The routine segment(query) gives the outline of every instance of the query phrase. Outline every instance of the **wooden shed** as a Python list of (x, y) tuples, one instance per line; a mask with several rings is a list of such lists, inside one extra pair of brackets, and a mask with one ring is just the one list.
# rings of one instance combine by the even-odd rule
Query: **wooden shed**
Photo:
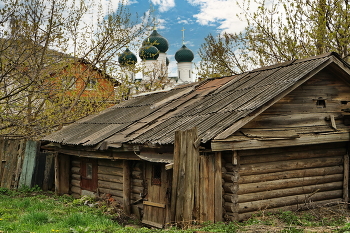
[(348, 201), (349, 150), (350, 98), (350, 66), (334, 52), (323, 55), (279, 64), (228, 77), (217, 78), (177, 87), (171, 90), (139, 96), (72, 124), (44, 138), (58, 154), (56, 158), (56, 192), (78, 196), (86, 194), (95, 195), (110, 194), (121, 203), (126, 212), (138, 215), (143, 223), (158, 227), (180, 221), (220, 221), (243, 220), (260, 210), (297, 209)]

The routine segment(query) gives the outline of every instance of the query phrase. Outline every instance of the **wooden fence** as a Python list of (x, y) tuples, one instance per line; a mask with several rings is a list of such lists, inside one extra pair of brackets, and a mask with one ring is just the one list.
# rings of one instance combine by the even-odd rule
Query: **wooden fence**
[(0, 170), (0, 187), (12, 189), (17, 189), (23, 187), (23, 186), (30, 187), (37, 185), (44, 190), (52, 190), (54, 187), (54, 154), (51, 152), (44, 152), (40, 151), (40, 142), (23, 139), (0, 138), (0, 159), (1, 163)]

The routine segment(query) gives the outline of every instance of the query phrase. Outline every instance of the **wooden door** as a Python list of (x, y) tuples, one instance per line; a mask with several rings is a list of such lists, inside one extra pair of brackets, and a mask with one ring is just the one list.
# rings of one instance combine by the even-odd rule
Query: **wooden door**
[(170, 193), (169, 186), (169, 180), (167, 180), (167, 172), (163, 163), (147, 163), (145, 171), (147, 186), (147, 194), (143, 203), (144, 205), (144, 213), (142, 223), (159, 228), (163, 228), (165, 224), (168, 217), (168, 212), (169, 208), (168, 201), (169, 199), (168, 194)]
[(97, 176), (98, 169), (97, 160), (95, 159), (85, 158), (81, 158), (81, 165), (80, 169), (81, 181), (81, 188), (84, 190), (88, 190), (94, 192), (98, 191), (97, 190), (98, 182), (98, 174)]

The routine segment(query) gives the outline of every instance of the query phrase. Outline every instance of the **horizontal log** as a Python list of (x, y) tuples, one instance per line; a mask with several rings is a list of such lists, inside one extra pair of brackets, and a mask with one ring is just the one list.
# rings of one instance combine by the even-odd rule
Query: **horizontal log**
[(120, 162), (119, 160), (113, 161), (109, 160), (99, 159), (98, 161), (98, 165), (101, 166), (113, 167), (117, 167), (122, 169), (123, 167), (123, 163), (120, 159)]
[(226, 173), (222, 174), (223, 180), (226, 182), (234, 182), (232, 183), (238, 182), (239, 178), (239, 173), (237, 172), (234, 173), (232, 172), (228, 173)]
[(132, 174), (131, 175), (133, 179), (141, 179), (142, 181), (143, 177), (143, 172), (139, 171), (132, 171)]
[(239, 209), (239, 205), (237, 203), (225, 202), (223, 208), (224, 206), (225, 211), (231, 213), (238, 213)]
[(230, 163), (226, 163), (225, 166), (226, 171), (229, 172), (233, 172), (234, 173), (238, 171), (239, 170), (239, 166), (235, 165), (233, 165)]
[(71, 170), (72, 174), (76, 174), (80, 175), (80, 168), (78, 167), (72, 167)]
[(290, 196), (302, 194), (309, 194), (317, 191), (318, 192), (334, 190), (341, 190), (343, 186), (343, 182), (341, 181), (337, 181), (339, 182), (335, 182), (320, 184), (305, 186), (304, 184), (302, 187), (298, 187), (283, 189), (271, 190), (263, 192), (253, 193), (238, 195), (238, 202), (241, 203), (253, 201), (255, 201), (267, 199)]
[(144, 190), (144, 188), (142, 187), (137, 186), (133, 186), (131, 190), (132, 193), (137, 194), (143, 194)]
[(78, 186), (72, 186), (71, 188), (71, 192), (74, 193), (81, 195), (81, 188)]
[(230, 212), (226, 212), (224, 215), (224, 217), (225, 221), (229, 221), (229, 222), (233, 221), (237, 221), (239, 220), (239, 216), (238, 212), (234, 213)]
[(241, 184), (239, 185), (239, 189), (238, 194), (242, 194), (255, 193), (259, 192), (275, 190), (282, 189), (312, 185), (328, 183), (340, 181), (344, 180), (343, 179), (343, 174), (335, 174), (331, 175), (321, 176), (309, 177), (297, 178), (287, 179), (275, 180), (255, 183)]
[(98, 175), (98, 179), (100, 180), (112, 182), (122, 183), (123, 181), (123, 176), (115, 175), (99, 174)]
[(237, 203), (238, 203), (238, 196), (237, 194), (225, 193), (224, 192), (223, 198), (224, 202)]
[(238, 184), (236, 183), (225, 183), (223, 184), (223, 188), (225, 192), (226, 193), (237, 193), (238, 189)]
[(123, 176), (123, 170), (122, 168), (114, 167), (102, 166), (98, 166), (98, 174), (115, 175), (119, 176)]
[[(336, 205), (344, 202), (342, 200), (341, 198), (336, 198), (334, 199), (325, 200), (319, 201), (314, 201), (307, 203), (284, 206), (276, 208), (266, 209), (268, 210), (262, 210), (266, 213), (277, 213), (281, 211), (289, 211), (306, 210), (314, 208), (318, 208), (326, 206)], [(251, 217), (252, 215), (257, 213), (257, 211), (253, 211), (253, 212), (240, 213), (239, 215), (239, 219), (237, 220), (241, 221), (245, 220)], [(232, 214), (228, 213), (227, 213), (229, 217)]]
[(263, 174), (244, 176), (240, 176), (238, 182), (241, 184), (252, 183), (266, 181), (283, 179), (298, 178), (304, 177), (321, 176), (335, 174), (342, 174), (343, 172), (343, 166), (338, 165), (336, 166), (329, 167), (313, 168), (309, 169), (293, 170)]
[(100, 188), (109, 189), (118, 190), (122, 191), (123, 189), (123, 185), (122, 183), (118, 183), (110, 182), (106, 181), (98, 180), (98, 187)]
[(143, 187), (144, 185), (144, 181), (140, 179), (132, 179), (132, 186), (136, 186)]
[(71, 185), (74, 186), (80, 187), (80, 180), (78, 180), (72, 179), (71, 181)]
[(80, 181), (81, 177), (80, 174), (73, 174), (71, 175), (72, 179), (72, 180), (76, 180)]
[(79, 160), (72, 160), (71, 162), (71, 166), (74, 167), (80, 167), (81, 163)]
[(311, 150), (307, 149), (309, 148), (304, 148), (304, 151), (294, 151), (286, 153), (285, 151), (280, 153), (266, 154), (267, 155), (258, 156), (254, 155), (250, 156), (242, 156), (240, 159), (240, 164), (250, 164), (263, 163), (279, 161), (283, 161), (299, 159), (318, 158), (325, 157), (342, 156), (347, 153), (346, 152), (346, 148), (345, 147), (342, 147), (338, 148), (329, 148), (325, 153), (325, 149)]
[(241, 165), (239, 172), (241, 176), (245, 175), (262, 174), (284, 171), (293, 170), (304, 169), (311, 168), (326, 167), (334, 166), (343, 164), (343, 156), (336, 156), (338, 157), (333, 157), (317, 158), (297, 160), (282, 161), (266, 163), (251, 164)]
[[(287, 206), (291, 205), (309, 203), (313, 201), (317, 201), (333, 199), (342, 197), (342, 190), (335, 190), (333, 191), (318, 192), (308, 195), (309, 194), (304, 194), (292, 196), (276, 198), (264, 200), (255, 201), (251, 202), (240, 203), (238, 204), (239, 208), (239, 213), (251, 212), (253, 211), (270, 209), (271, 208), (275, 208)], [(230, 203), (233, 205), (235, 204)]]
[(132, 201), (130, 202), (134, 202), (141, 199), (143, 197), (139, 195), (141, 194), (131, 193), (131, 199)]
[(118, 190), (106, 188), (99, 187), (99, 189), (100, 193), (107, 194), (108, 194), (122, 198), (123, 198), (123, 194), (122, 190)]

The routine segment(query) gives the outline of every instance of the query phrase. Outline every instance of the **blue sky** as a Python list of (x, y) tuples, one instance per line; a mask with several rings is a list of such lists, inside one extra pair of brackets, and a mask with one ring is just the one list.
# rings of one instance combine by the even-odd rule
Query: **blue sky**
[(235, 0), (129, 0), (129, 8), (132, 13), (137, 12), (142, 13), (150, 9), (151, 4), (155, 11), (156, 20), (158, 20), (157, 31), (169, 41), (170, 47), (167, 53), (168, 57), (170, 60), (170, 75), (176, 75), (176, 62), (174, 58), (174, 54), (182, 45), (182, 33), (181, 29), (185, 28), (185, 45), (194, 52), (195, 56), (194, 62), (198, 63), (200, 59), (197, 53), (200, 46), (204, 41), (204, 38), (210, 33), (215, 35), (224, 31), (231, 32), (238, 32), (243, 30), (246, 24), (237, 18), (237, 16), (241, 11)]

